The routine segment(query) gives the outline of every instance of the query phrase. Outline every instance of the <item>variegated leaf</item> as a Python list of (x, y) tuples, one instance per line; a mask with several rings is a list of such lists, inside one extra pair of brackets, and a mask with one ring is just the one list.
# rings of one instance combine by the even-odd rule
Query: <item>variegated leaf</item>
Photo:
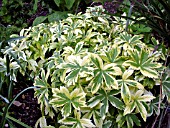
[(158, 78), (159, 74), (158, 73), (155, 69), (161, 67), (161, 64), (157, 63), (154, 63), (152, 58), (149, 58), (149, 54), (146, 51), (142, 50), (141, 52), (135, 51), (132, 53), (131, 51), (131, 60), (126, 61), (122, 64), (125, 66), (128, 66), (133, 69), (136, 70), (140, 70), (143, 75), (147, 77), (154, 78)]
[(75, 110), (79, 110), (81, 106), (82, 107), (85, 106), (85, 93), (81, 91), (77, 88), (78, 89), (75, 89), (70, 93), (66, 87), (60, 87), (60, 89), (54, 88), (52, 89), (53, 95), (53, 97), (51, 101), (50, 100), (50, 104), (54, 106), (55, 107), (63, 107), (62, 109), (62, 113), (64, 117), (68, 117), (72, 111), (72, 105)]
[(65, 77), (65, 81), (67, 84), (68, 85), (73, 85), (71, 84), (76, 85), (74, 84), (78, 81), (78, 77), (82, 76), (85, 77), (86, 73), (89, 73), (91, 69), (88, 65), (89, 60), (88, 57), (88, 56), (83, 58), (82, 60), (80, 56), (75, 56), (71, 55), (66, 59), (68, 59), (65, 63), (61, 63), (58, 67), (58, 68), (67, 70), (65, 72), (65, 74), (63, 74)]
[(129, 89), (127, 85), (128, 84), (122, 84), (121, 89), (121, 96), (125, 104), (128, 104), (130, 102), (131, 98), (131, 94)]
[(95, 54), (91, 54), (91, 60), (95, 66), (94, 71), (94, 77), (90, 83), (89, 86), (93, 88), (91, 90), (93, 94), (97, 92), (101, 86), (105, 83), (105, 84), (109, 90), (110, 88), (111, 90), (111, 87), (115, 89), (118, 89), (118, 84), (115, 78), (114, 79), (114, 75), (120, 75), (122, 74), (121, 69), (114, 64), (108, 64), (104, 65), (103, 62), (103, 61), (99, 56)]
[(123, 102), (114, 96), (112, 95), (116, 95), (120, 93), (120, 91), (118, 90), (114, 90), (107, 92), (105, 90), (101, 89), (102, 90), (99, 90), (97, 94), (99, 95), (96, 96), (91, 98), (88, 103), (88, 106), (92, 108), (96, 106), (97, 104), (102, 103), (102, 105), (100, 109), (100, 112), (102, 119), (105, 119), (105, 116), (108, 111), (109, 107), (109, 103), (110, 101), (111, 105), (121, 110), (125, 107), (124, 106)]
[(147, 112), (145, 107), (144, 106), (141, 102), (136, 101), (136, 105), (138, 109), (138, 110), (140, 113), (140, 114), (144, 121), (146, 121), (147, 116)]
[(62, 123), (66, 125), (72, 125), (73, 128), (87, 128), (96, 127), (92, 122), (90, 119), (82, 118), (81, 117), (81, 113), (76, 111), (74, 111), (75, 117), (76, 118), (71, 117), (67, 117), (63, 119), (59, 120), (59, 123)]
[(118, 37), (113, 41), (116, 43), (122, 46), (123, 46), (124, 50), (124, 51), (134, 48), (136, 46), (140, 47), (145, 45), (144, 44), (141, 40), (143, 37), (142, 35), (135, 35), (133, 36), (127, 33), (128, 32), (124, 32), (120, 34), (119, 37)]

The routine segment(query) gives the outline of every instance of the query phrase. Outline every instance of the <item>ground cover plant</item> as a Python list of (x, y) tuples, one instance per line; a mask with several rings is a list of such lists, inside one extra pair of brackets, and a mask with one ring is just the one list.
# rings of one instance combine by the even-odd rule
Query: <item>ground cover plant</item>
[[(130, 127), (141, 126), (141, 122), (146, 121), (148, 117), (154, 114), (159, 114), (160, 108), (154, 104), (162, 104), (163, 99), (169, 99), (169, 87), (170, 79), (166, 71), (168, 70), (164, 65), (166, 61), (168, 51), (163, 44), (155, 51), (154, 43), (159, 43), (155, 38), (149, 39), (151, 45), (147, 45), (145, 42), (145, 37), (144, 33), (133, 34), (126, 31), (126, 24), (120, 23), (118, 19), (114, 20), (108, 15), (104, 13), (104, 9), (100, 6), (88, 8), (85, 14), (78, 13), (77, 15), (70, 14), (68, 18), (60, 21), (47, 24), (42, 23), (38, 25), (21, 31), (19, 36), (25, 38), (8, 41), (9, 46), (2, 49), (4, 55), (1, 59), (1, 74), (5, 79), (6, 73), (6, 56), (9, 56), (11, 72), (12, 74), (10, 78), (11, 81), (16, 81), (17, 71), (24, 75), (29, 74), (34, 81), (35, 95), (38, 99), (41, 108), (42, 116), (36, 123), (36, 127), (59, 127), (63, 128), (68, 127), (74, 127), (78, 128), (87, 127)], [(161, 100), (159, 93), (155, 92), (157, 86), (162, 89)], [(11, 37), (18, 37), (17, 35), (12, 35)], [(136, 25), (132, 23), (131, 26)]]

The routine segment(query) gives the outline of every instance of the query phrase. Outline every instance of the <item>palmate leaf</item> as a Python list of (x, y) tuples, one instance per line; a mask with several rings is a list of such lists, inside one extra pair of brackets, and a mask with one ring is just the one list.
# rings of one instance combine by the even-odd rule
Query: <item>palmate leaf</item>
[(52, 118), (53, 118), (54, 114), (52, 109), (50, 105), (49, 104), (49, 100), (48, 102), (49, 96), (50, 86), (47, 82), (47, 80), (49, 76), (49, 72), (48, 70), (45, 74), (45, 72), (42, 68), (41, 73), (41, 78), (37, 76), (35, 79), (34, 86), (38, 87), (35, 89), (35, 93), (34, 95), (38, 98), (38, 102), (40, 105), (41, 111), (44, 111), (45, 113), (46, 116), (47, 114)]
[(117, 90), (113, 90), (109, 92), (106, 92), (106, 91), (102, 89), (98, 91), (97, 94), (99, 94), (95, 96), (90, 99), (88, 103), (88, 106), (91, 108), (95, 107), (97, 104), (101, 103), (103, 104), (100, 109), (100, 112), (102, 119), (105, 119), (106, 113), (108, 113), (109, 105), (109, 101), (111, 104), (111, 105), (121, 110), (124, 108), (124, 105), (122, 101), (118, 98), (112, 95), (116, 95), (121, 92)]
[(49, 96), (48, 91), (50, 86), (47, 82), (48, 76), (49, 75), (48, 72), (46, 76), (45, 73), (45, 72), (42, 68), (41, 74), (41, 78), (38, 77), (38, 75), (35, 79), (34, 87), (35, 86), (39, 88), (35, 89), (35, 96), (39, 97), (38, 98), (38, 103), (44, 103), (45, 101), (45, 97), (48, 98), (48, 94)]
[(89, 62), (88, 56), (87, 56), (82, 59), (80, 58), (82, 57), (78, 56), (71, 55), (69, 56), (68, 57), (65, 63), (62, 63), (58, 66), (57, 67), (61, 69), (65, 69), (65, 74), (62, 75), (66, 76), (65, 78), (65, 82), (68, 86), (73, 84), (74, 86), (77, 81), (78, 81), (78, 77), (82, 77), (80, 76), (85, 77), (87, 72), (88, 73), (89, 73), (91, 68), (88, 66), (88, 62)]
[(143, 85), (138, 82), (134, 80), (128, 79), (133, 73), (135, 71), (131, 69), (129, 69), (125, 71), (122, 76), (122, 79), (118, 80), (117, 80), (119, 84), (121, 87), (121, 96), (125, 104), (129, 103), (131, 99), (131, 94), (129, 88), (129, 86), (135, 87), (140, 89), (144, 89)]
[(39, 124), (40, 128), (56, 128), (50, 125), (48, 127), (47, 122), (45, 116), (41, 116), (43, 117), (40, 117), (37, 121), (35, 125), (35, 128), (39, 128), (38, 127)]
[(144, 90), (137, 90), (133, 92), (131, 90), (131, 99), (129, 103), (126, 103), (126, 106), (124, 111), (124, 115), (126, 115), (132, 113), (135, 108), (136, 108), (142, 117), (144, 121), (146, 121), (147, 113), (147, 111), (143, 103), (144, 102), (149, 102), (153, 99), (155, 98), (155, 97), (148, 93), (149, 94), (144, 94)]
[(153, 58), (149, 58), (149, 54), (145, 51), (143, 50), (140, 52), (137, 51), (131, 52), (130, 57), (131, 55), (131, 60), (126, 61), (122, 64), (125, 66), (128, 66), (133, 69), (136, 70), (140, 70), (143, 75), (147, 77), (154, 78), (158, 78), (159, 76), (158, 72), (154, 69), (161, 67), (161, 64), (159, 63), (155, 63), (153, 62)]
[(83, 118), (89, 119), (93, 119), (94, 123), (95, 123), (96, 127), (101, 127), (103, 122), (100, 115), (100, 109), (102, 105), (100, 102), (99, 104), (92, 108), (88, 107), (85, 107), (81, 108), (82, 113), (84, 114)]
[(157, 115), (161, 114), (160, 113), (160, 109), (161, 107), (161, 109), (165, 108), (164, 103), (162, 103), (161, 102), (160, 107), (159, 109), (159, 96), (158, 96), (154, 99), (153, 99), (149, 105), (149, 109), (148, 116), (150, 116), (154, 114), (155, 113)]
[(115, 78), (113, 77), (116, 75), (121, 75), (122, 73), (121, 69), (119, 67), (112, 63), (110, 64), (105, 64), (104, 66), (103, 61), (98, 55), (94, 54), (91, 54), (91, 60), (95, 67), (93, 73), (94, 71), (94, 77), (89, 84), (89, 85), (91, 88), (92, 86), (91, 91), (93, 94), (97, 92), (101, 86), (105, 83), (106, 87), (110, 89), (112, 88), (114, 89), (118, 89), (118, 84)]
[(125, 115), (124, 116), (122, 111), (119, 111), (119, 115), (117, 116), (116, 121), (117, 122), (119, 127), (123, 127), (124, 126), (128, 128), (133, 128), (135, 123), (137, 126), (141, 126), (140, 120), (138, 118), (134, 113), (129, 114)]
[(87, 128), (96, 127), (91, 121), (90, 119), (82, 118), (81, 119), (81, 114), (79, 110), (77, 113), (76, 109), (74, 112), (75, 118), (73, 117), (67, 117), (63, 119), (59, 120), (59, 124), (60, 123), (70, 126), (69, 125), (73, 126), (70, 128)]
[(143, 36), (141, 35), (135, 35), (133, 36), (127, 33), (128, 32), (122, 32), (124, 33), (120, 33), (119, 37), (118, 37), (113, 41), (116, 43), (124, 47), (122, 48), (125, 50), (127, 50), (133, 48), (136, 46), (140, 46), (138, 47), (144, 46), (144, 43), (141, 42), (143, 41), (139, 40), (143, 38)]
[(77, 110), (81, 109), (79, 108), (85, 106), (86, 106), (85, 103), (85, 96), (86, 94), (84, 92), (80, 91), (81, 90), (77, 88), (75, 89), (70, 93), (68, 89), (65, 87), (60, 86), (60, 89), (56, 88), (54, 88), (52, 89), (53, 95), (53, 97), (51, 101), (50, 100), (50, 104), (54, 107), (62, 107), (62, 114), (64, 117), (68, 117), (71, 113), (72, 111), (72, 107)]
[(109, 49), (106, 53), (105, 51), (105, 56), (104, 57), (102, 56), (105, 61), (110, 63), (114, 63), (118, 65), (123, 65), (121, 64), (125, 61), (125, 57), (121, 56), (120, 57), (121, 49), (119, 47), (115, 46), (115, 47), (110, 50)]
[(86, 53), (87, 51), (87, 49), (83, 49), (83, 43), (85, 42), (80, 42), (76, 44), (75, 49), (71, 48), (73, 47), (68, 46), (63, 48), (64, 50), (64, 51), (62, 55), (65, 56), (66, 60), (68, 56), (73, 55), (82, 55)]

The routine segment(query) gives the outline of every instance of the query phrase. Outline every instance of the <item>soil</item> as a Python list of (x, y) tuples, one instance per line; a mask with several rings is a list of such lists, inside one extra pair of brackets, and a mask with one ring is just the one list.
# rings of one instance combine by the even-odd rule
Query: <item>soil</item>
[[(37, 101), (37, 98), (34, 98), (34, 90), (32, 89), (27, 91), (17, 98), (13, 105), (11, 107), (9, 111), (11, 116), (30, 126), (33, 127), (34, 127), (36, 122), (41, 116), (40, 106), (39, 105)], [(14, 97), (20, 92), (26, 88), (32, 86), (32, 82), (27, 81), (19, 81), (21, 82), (17, 82), (17, 83), (13, 90), (13, 97)], [(21, 128), (22, 126), (18, 124), (14, 123), (14, 124), (17, 128)]]

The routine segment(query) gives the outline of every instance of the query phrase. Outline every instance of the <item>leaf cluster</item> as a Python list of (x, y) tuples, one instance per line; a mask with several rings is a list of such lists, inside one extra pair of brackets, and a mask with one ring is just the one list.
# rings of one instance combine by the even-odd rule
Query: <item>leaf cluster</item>
[[(68, 18), (60, 21), (47, 24), (44, 23), (22, 30), (19, 35), (26, 37), (19, 41), (17, 40), (8, 42), (10, 47), (3, 48), (3, 52), (11, 57), (11, 62), (13, 62), (15, 69), (25, 75), (25, 71), (30, 74), (34, 81), (34, 87), (36, 85), (35, 94), (41, 107), (42, 116), (37, 122), (36, 126), (40, 125), (40, 127), (53, 127), (48, 125), (45, 118), (48, 116), (55, 122), (57, 122), (54, 127), (61, 126), (60, 128), (70, 127), (74, 128), (95, 127), (126, 127), (131, 128), (135, 126), (140, 126), (142, 120), (146, 121), (147, 117), (155, 112), (153, 110), (152, 101), (159, 95), (152, 93), (152, 90), (156, 84), (161, 85), (160, 77), (165, 68), (162, 63), (165, 59), (167, 48), (164, 53), (160, 47), (155, 53), (153, 45), (147, 45), (143, 40), (143, 35), (138, 35), (122, 32), (125, 28), (116, 22), (112, 20), (110, 16), (106, 14), (101, 6), (94, 7), (89, 7), (84, 14), (80, 13), (76, 15), (70, 14)], [(168, 91), (169, 76), (163, 79), (164, 86), (163, 86), (165, 97), (169, 98)], [(2, 56), (0, 66), (3, 68), (5, 62)], [(151, 82), (153, 84), (153, 88), (148, 88)], [(5, 69), (0, 72), (5, 74)], [(141, 121), (138, 115), (140, 115), (142, 119)], [(153, 38), (153, 42), (157, 41)]]

